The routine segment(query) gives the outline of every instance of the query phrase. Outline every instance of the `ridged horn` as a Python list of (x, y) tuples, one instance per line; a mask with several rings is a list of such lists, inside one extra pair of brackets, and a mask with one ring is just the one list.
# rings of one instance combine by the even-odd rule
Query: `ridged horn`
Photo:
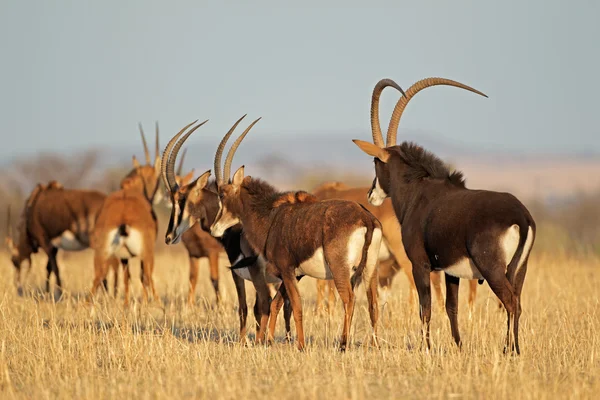
[(166, 188), (170, 191), (174, 188), (174, 183), (172, 186), (169, 180), (167, 174), (167, 165), (170, 153), (177, 140), (187, 129), (198, 121), (197, 119), (184, 127), (181, 131), (171, 138), (164, 150), (162, 155), (161, 162), (161, 175), (164, 184)]
[(150, 155), (145, 136), (141, 123), (138, 123), (138, 127), (140, 132), (143, 144), (145, 157), (146, 164), (151, 164), (151, 160)]
[(187, 150), (187, 149), (188, 148), (184, 149), (180, 158), (176, 173), (177, 176), (181, 176), (182, 174), (183, 165), (185, 157)]
[(159, 137), (159, 128), (158, 121), (155, 121), (155, 158), (159, 158), (160, 156)]
[(395, 107), (388, 127), (386, 147), (390, 147), (396, 145), (396, 139), (399, 123), (403, 113), (409, 101), (419, 92), (424, 89), (432, 86), (443, 85), (452, 86), (467, 90), (485, 97), (487, 98), (487, 95), (471, 87), (456, 81), (448, 79), (436, 77), (432, 77), (421, 80), (412, 85), (406, 92), (406, 95), (400, 98)]
[(262, 117), (259, 117), (249, 125), (246, 129), (236, 140), (232, 145), (227, 155), (224, 166), (224, 176), (228, 181), (230, 178), (231, 164), (236, 151), (239, 146), (246, 135), (251, 129)]
[(174, 171), (176, 159), (179, 151), (184, 143), (189, 137), (192, 133), (207, 122), (209, 121), (206, 120), (191, 129), (182, 137), (177, 142), (173, 148), (168, 160), (166, 173), (167, 179), (169, 182), (171, 190), (173, 190), (177, 188), (175, 177), (175, 171)]
[(218, 186), (222, 185), (224, 182), (221, 166), (222, 153), (223, 153), (225, 146), (228, 140), (240, 122), (244, 119), (247, 114), (245, 114), (240, 118), (238, 119), (226, 134), (221, 141), (218, 147), (215, 155), (214, 164), (215, 179)]
[(383, 90), (387, 87), (393, 87), (402, 93), (403, 97), (406, 95), (401, 87), (397, 83), (390, 79), (381, 79), (375, 86), (372, 93), (370, 116), (371, 118), (371, 126), (373, 138), (373, 143), (382, 149), (384, 146), (383, 137), (379, 117), (379, 109), (380, 97)]

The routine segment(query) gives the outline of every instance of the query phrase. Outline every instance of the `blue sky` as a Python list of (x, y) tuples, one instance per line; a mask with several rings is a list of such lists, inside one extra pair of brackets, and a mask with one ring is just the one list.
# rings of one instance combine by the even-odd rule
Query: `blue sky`
[[(248, 120), (263, 116), (251, 135), (275, 137), (323, 132), (347, 141), (363, 131), (362, 139), (370, 138), (369, 105), (372, 88), (379, 78), (390, 77), (405, 87), (424, 77), (440, 76), (461, 81), (489, 94), (489, 100), (454, 88), (432, 88), (418, 95), (408, 107), (399, 130), (420, 130), (446, 141), (457, 141), (477, 149), (524, 150), (531, 152), (600, 152), (600, 139), (596, 96), (600, 88), (600, 54), (598, 50), (600, 3), (587, 1), (419, 1), (361, 2), (302, 2), (302, 7), (285, 7), (276, 2), (255, 2), (171, 1), (43, 1), (3, 0), (0, 4), (0, 90), (2, 157), (49, 151), (69, 151), (107, 144), (114, 146), (139, 146), (138, 120), (151, 132), (156, 119), (160, 120), (163, 142), (193, 119), (211, 119), (200, 135), (214, 136), (215, 142), (241, 114), (248, 113)], [(383, 96), (382, 119), (386, 125), (397, 96), (392, 89)]]

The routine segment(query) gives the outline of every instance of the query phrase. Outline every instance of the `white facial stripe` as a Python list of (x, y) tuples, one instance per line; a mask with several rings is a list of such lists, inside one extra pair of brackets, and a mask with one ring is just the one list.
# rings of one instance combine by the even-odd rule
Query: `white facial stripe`
[(221, 237), (227, 229), (239, 223), (239, 219), (234, 217), (229, 213), (225, 207), (221, 207), (213, 224), (211, 228), (211, 235), (215, 237)]
[(379, 183), (379, 178), (375, 178), (375, 183), (373, 187), (370, 192), (368, 202), (369, 200), (369, 203), (375, 206), (380, 206), (388, 196), (385, 192), (381, 187)]

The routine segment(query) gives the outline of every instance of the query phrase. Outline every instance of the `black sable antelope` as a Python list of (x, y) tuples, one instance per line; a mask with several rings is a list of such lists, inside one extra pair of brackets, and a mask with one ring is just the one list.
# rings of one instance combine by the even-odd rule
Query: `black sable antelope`
[[(165, 244), (176, 244), (184, 237), (184, 233), (198, 223), (204, 231), (209, 232), (219, 209), (219, 197), (217, 193), (218, 187), (225, 184), (221, 170), (221, 158), (227, 141), (243, 118), (242, 116), (227, 133), (219, 145), (215, 156), (214, 165), (216, 178), (214, 182), (209, 183), (210, 170), (206, 172), (190, 183), (185, 185), (178, 185), (174, 169), (178, 153), (184, 142), (199, 125), (189, 130), (185, 135), (181, 137), (196, 121), (186, 126), (167, 144), (162, 157), (162, 179), (169, 193), (172, 205), (169, 223), (165, 237)], [(242, 234), (242, 228), (240, 224), (233, 225), (218, 239), (223, 246), (226, 252), (231, 265), (245, 265), (241, 268), (232, 268), (232, 276), (235, 285), (239, 303), (240, 337), (241, 342), (246, 340), (247, 305), (244, 279), (252, 281), (257, 291), (257, 299), (254, 309), (254, 313), (257, 320), (257, 342), (265, 341), (266, 325), (268, 320), (270, 295), (263, 274), (259, 272), (267, 266), (262, 258), (257, 258)], [(235, 151), (233, 145), (227, 155), (226, 160), (231, 160)], [(289, 314), (288, 312), (286, 327), (289, 331)], [(278, 279), (271, 277), (271, 283), (277, 283)]]
[(466, 189), (462, 172), (451, 172), (439, 158), (415, 144), (406, 142), (396, 145), (397, 128), (404, 109), (414, 95), (427, 87), (438, 85), (449, 85), (465, 89), (484, 96), (481, 92), (457, 82), (441, 78), (428, 78), (415, 83), (396, 104), (388, 129), (385, 148), (379, 123), (371, 125), (374, 144), (354, 139), (360, 149), (374, 158), (376, 176), (368, 195), (370, 204), (380, 205), (386, 197), (391, 197), (395, 212), (400, 222), (405, 250), (413, 266), (413, 273), (419, 297), (422, 323), (426, 325), (426, 341), (429, 348), (429, 327), (431, 315), (430, 271), (440, 270), (446, 273), (446, 308), (455, 342), (461, 344), (457, 319), (457, 310), (459, 278), (486, 280), (492, 290), (502, 302), (508, 313), (508, 326), (505, 352), (509, 349), (520, 353), (518, 341), (518, 326), (521, 313), (520, 295), (527, 268), (528, 258), (534, 242), (536, 229), (534, 220), (524, 205), (510, 193)]
[[(281, 277), (283, 284), (279, 289), (283, 298), (289, 295), (297, 332), (299, 350), (305, 347), (302, 319), (302, 306), (296, 278), (306, 275), (320, 279), (333, 279), (345, 309), (344, 327), (340, 343), (340, 350), (346, 349), (354, 308), (354, 287), (362, 279), (366, 289), (373, 332), (373, 340), (376, 345), (378, 312), (377, 291), (377, 262), (382, 236), (381, 225), (376, 218), (357, 203), (343, 200), (318, 201), (315, 197), (305, 192), (280, 192), (264, 181), (244, 175), (243, 165), (235, 173), (229, 184), (219, 186), (219, 211), (210, 229), (213, 236), (220, 237), (231, 227), (239, 223), (244, 227), (244, 234), (253, 250), (268, 262), (267, 275)], [(229, 177), (233, 155), (225, 162), (225, 177)], [(234, 151), (248, 132), (247, 128), (231, 147)]]

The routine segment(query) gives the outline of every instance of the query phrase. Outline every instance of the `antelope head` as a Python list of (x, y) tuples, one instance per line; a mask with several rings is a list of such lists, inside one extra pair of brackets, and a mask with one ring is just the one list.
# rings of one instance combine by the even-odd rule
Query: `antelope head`
[[(403, 168), (405, 164), (402, 160), (400, 154), (395, 150), (398, 126), (402, 115), (409, 101), (420, 91), (431, 86), (444, 85), (457, 87), (487, 97), (485, 94), (471, 87), (455, 81), (443, 78), (427, 78), (414, 83), (405, 93), (392, 79), (382, 79), (376, 85), (372, 93), (371, 110), (371, 123), (373, 143), (356, 139), (352, 140), (361, 150), (370, 156), (374, 157), (375, 169), (375, 177), (368, 193), (368, 203), (379, 207), (390, 194), (391, 170), (394, 176), (404, 176)], [(388, 127), (386, 144), (384, 144), (379, 118), (379, 99), (384, 88), (390, 86), (400, 91), (402, 95), (395, 106)]]
[(166, 244), (175, 244), (179, 242), (183, 233), (193, 226), (196, 222), (201, 221), (202, 224), (206, 224), (207, 212), (204, 203), (205, 196), (217, 196), (207, 188), (211, 170), (207, 171), (199, 177), (192, 181), (193, 171), (182, 177), (181, 172), (183, 156), (176, 174), (174, 169), (178, 153), (185, 141), (194, 131), (207, 122), (205, 121), (187, 130), (198, 121), (196, 120), (185, 127), (169, 141), (163, 152), (161, 163), (161, 177), (170, 198), (171, 208), (171, 213), (165, 239)]
[[(224, 175), (217, 178), (219, 201), (219, 210), (210, 229), (211, 235), (215, 237), (222, 237), (226, 230), (239, 223), (242, 209), (241, 194), (241, 186), (245, 179), (251, 179), (244, 176), (244, 166), (239, 167), (231, 179), (231, 164), (236, 151), (244, 138), (251, 129), (261, 118), (258, 118), (249, 125), (246, 129), (236, 140), (232, 145), (227, 155), (224, 165)], [(215, 171), (220, 165), (221, 155), (227, 141), (240, 121), (245, 117), (245, 115), (236, 122), (236, 123), (225, 136), (219, 146), (215, 160)], [(226, 184), (223, 178), (228, 179)]]
[(133, 189), (138, 190), (143, 193), (152, 204), (158, 204), (163, 201), (163, 192), (159, 190), (160, 180), (159, 128), (156, 122), (155, 147), (155, 157), (153, 161), (149, 150), (143, 129), (141, 124), (138, 125), (144, 149), (145, 160), (145, 164), (141, 164), (134, 155), (132, 158), (133, 170), (121, 181), (121, 189)]

